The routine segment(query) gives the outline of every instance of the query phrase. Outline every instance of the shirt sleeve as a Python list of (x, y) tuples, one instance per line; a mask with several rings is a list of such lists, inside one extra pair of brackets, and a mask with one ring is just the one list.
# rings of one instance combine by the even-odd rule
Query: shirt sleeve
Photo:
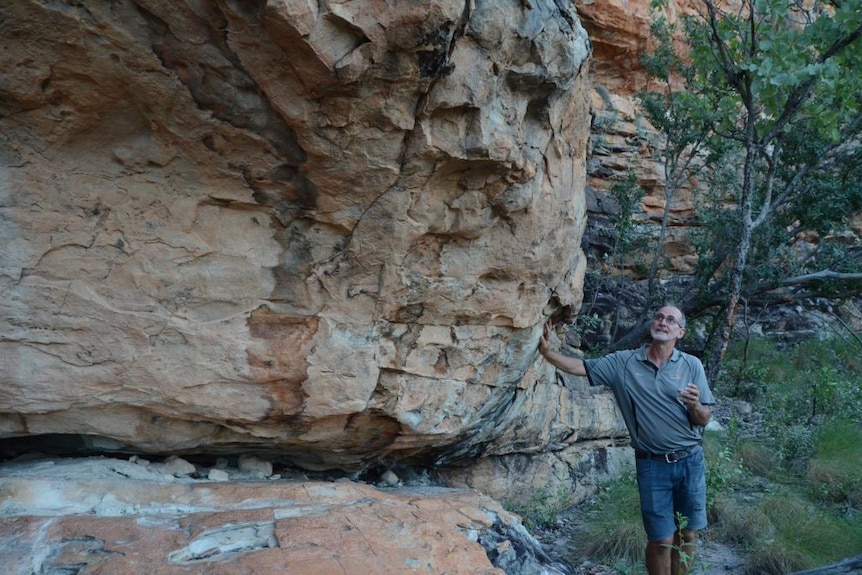
[(613, 388), (617, 382), (621, 380), (619, 376), (620, 370), (624, 368), (625, 359), (630, 352), (626, 351), (619, 351), (597, 358), (585, 360), (584, 364), (588, 380), (591, 386), (605, 385)]
[(702, 362), (697, 358), (693, 356), (689, 356), (689, 361), (693, 364), (692, 368), (693, 372), (693, 382), (698, 388), (700, 397), (699, 398), (700, 403), (704, 405), (715, 405), (715, 400), (707, 380)]

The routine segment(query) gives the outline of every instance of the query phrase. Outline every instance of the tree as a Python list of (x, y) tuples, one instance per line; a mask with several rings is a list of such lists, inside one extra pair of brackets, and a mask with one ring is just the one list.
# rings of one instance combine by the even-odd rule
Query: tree
[(639, 93), (641, 105), (652, 124), (663, 137), (663, 170), (665, 178), (664, 189), (665, 200), (659, 235), (654, 247), (648, 272), (649, 306), (658, 304), (657, 286), (659, 271), (659, 263), (666, 241), (670, 210), (677, 190), (700, 172), (704, 165), (702, 158), (707, 139), (712, 133), (716, 113), (709, 91), (699, 90), (697, 70), (676, 52), (673, 46), (674, 38), (679, 32), (676, 26), (661, 15), (652, 22), (651, 32), (658, 45), (654, 51), (643, 55), (641, 59), (649, 75), (659, 81), (661, 89), (645, 90)]
[[(696, 282), (703, 294), (721, 290), (722, 309), (707, 359), (708, 376), (716, 377), (730, 340), (741, 300), (755, 284), (760, 284), (767, 265), (752, 274), (748, 258), (756, 254), (767, 260), (789, 261), (780, 254), (788, 249), (788, 234), (818, 227), (826, 228), (850, 214), (830, 206), (859, 210), (862, 206), (858, 175), (860, 159), (859, 137), (862, 126), (862, 76), (858, 72), (862, 59), (862, 0), (738, 0), (719, 4), (711, 0), (698, 0), (698, 14), (685, 20), (685, 59), (690, 63), (685, 92), (699, 104), (673, 108), (710, 137), (703, 141), (706, 166), (709, 170), (709, 191), (719, 194), (710, 206), (721, 205), (722, 226), (709, 228), (714, 237)], [(782, 279), (773, 269), (765, 284), (779, 286)], [(663, 0), (652, 3), (657, 9), (668, 3)], [(812, 214), (825, 216), (820, 223)]]

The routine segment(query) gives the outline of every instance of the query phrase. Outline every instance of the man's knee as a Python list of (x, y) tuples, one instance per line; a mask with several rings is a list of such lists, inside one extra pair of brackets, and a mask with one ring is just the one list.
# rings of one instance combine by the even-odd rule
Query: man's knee
[(674, 534), (664, 539), (656, 540), (648, 540), (647, 545), (648, 549), (657, 550), (655, 551), (664, 550), (669, 550), (674, 542)]
[(694, 544), (697, 539), (697, 531), (692, 529), (685, 529), (681, 531), (682, 539), (686, 544)]

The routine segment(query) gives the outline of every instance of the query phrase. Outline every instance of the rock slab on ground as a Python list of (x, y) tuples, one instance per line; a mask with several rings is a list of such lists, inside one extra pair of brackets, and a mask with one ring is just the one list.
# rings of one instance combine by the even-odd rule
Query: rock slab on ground
[[(0, 466), (0, 560), (7, 575), (30, 575), (34, 573), (75, 573), (79, 575), (149, 573), (155, 575), (188, 574), (288, 573), (292, 575), (438, 573), (473, 575), (501, 575), (505, 572), (493, 565), (489, 556), (501, 559), (526, 545), (537, 547), (518, 519), (490, 498), (470, 490), (420, 486), (383, 490), (364, 483), (278, 480), (222, 483), (175, 477), (141, 463), (109, 458), (89, 458), (70, 460), (48, 460)], [(494, 541), (494, 549), (483, 548), (481, 541)], [(550, 567), (535, 572), (563, 573)]]

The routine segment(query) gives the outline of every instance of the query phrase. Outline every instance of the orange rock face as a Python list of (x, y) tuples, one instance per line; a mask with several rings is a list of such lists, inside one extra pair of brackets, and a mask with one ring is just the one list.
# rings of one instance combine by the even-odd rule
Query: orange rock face
[(552, 440), (546, 433), (558, 412), (534, 388), (551, 382), (547, 370), (533, 371), (538, 337), (549, 310), (580, 303), (584, 258), (578, 246), (585, 221), (583, 194), (589, 117), (587, 79), (589, 41), (573, 12), (550, 1), (519, 3), (437, 1), (397, 5), (372, 0), (326, 5), (301, 1), (244, 2), (128, 0), (108, 3), (15, 2), (4, 5), (0, 29), (2, 171), (0, 297), (0, 438), (59, 434), (92, 437), (143, 452), (232, 452), (249, 446), (281, 454), (306, 467), (359, 469), (386, 458), (437, 461), (500, 440), (528, 417), (536, 445)]
[(248, 573), (289, 573), (293, 575), (354, 575), (411, 573), (481, 575), (502, 575), (504, 571), (493, 566), (479, 538), (497, 524), (528, 537), (517, 519), (489, 498), (470, 491), (438, 488), (407, 488), (384, 491), (365, 484), (276, 481), (264, 482), (226, 483), (169, 479), (110, 477), (110, 469), (127, 470), (128, 462), (105, 460), (51, 464), (0, 479), (0, 553), (6, 575), (73, 571), (82, 575), (150, 573), (160, 575), (187, 573), (225, 574)]
[[(584, 27), (588, 32), (593, 49), (593, 56), (590, 74), (594, 84), (618, 96), (630, 97), (639, 90), (655, 89), (641, 63), (641, 56), (654, 47), (650, 28), (653, 15), (649, 0), (575, 0), (577, 12)], [(676, 0), (668, 2), (663, 14), (670, 23), (677, 23), (682, 16), (696, 14), (701, 7), (701, 0)]]

